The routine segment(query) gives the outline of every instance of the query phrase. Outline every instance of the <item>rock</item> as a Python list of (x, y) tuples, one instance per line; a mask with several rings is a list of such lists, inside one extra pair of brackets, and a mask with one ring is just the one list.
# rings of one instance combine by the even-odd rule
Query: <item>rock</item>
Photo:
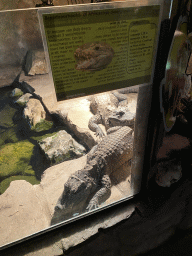
[(50, 77), (49, 74), (40, 75), (30, 76), (25, 75), (24, 71), (20, 73), (19, 82), (22, 83), (26, 83), (28, 84), (35, 89), (35, 92), (36, 94), (41, 96), (45, 105), (50, 109), (54, 107), (52, 106), (56, 106), (56, 99), (54, 87), (53, 82)]
[(25, 107), (29, 100), (32, 95), (29, 93), (27, 93), (23, 95), (15, 102), (18, 104), (22, 107)]
[(16, 88), (11, 92), (10, 97), (15, 98), (13, 97), (18, 97), (23, 95), (23, 92), (18, 88)]
[(22, 69), (21, 65), (17, 66), (6, 65), (5, 66), (3, 62), (2, 66), (0, 62), (1, 67), (0, 70), (0, 88), (2, 87), (9, 86), (13, 83), (17, 76), (22, 70)]
[(21, 180), (11, 182), (10, 187), (0, 197), (0, 225), (1, 229), (0, 236), (0, 245), (4, 245), (6, 244), (25, 237), (37, 232), (45, 228), (49, 227), (49, 224), (51, 216), (48, 206), (40, 186), (32, 185), (26, 181)]
[[(0, 65), (3, 67), (15, 67), (22, 66), (24, 58), (28, 49), (43, 49), (42, 39), (40, 31), (38, 18), (36, 9), (23, 9), (23, 10), (11, 12), (10, 11), (6, 12), (7, 11), (0, 13), (1, 21), (1, 32), (0, 36), (1, 54)], [(10, 6), (15, 4), (15, 1), (8, 2), (3, 0), (7, 6), (7, 10), (10, 9)], [(29, 0), (30, 3), (34, 6), (33, 0)], [(26, 8), (30, 6), (31, 4), (27, 4)]]
[(42, 105), (39, 100), (31, 98), (27, 103), (25, 108), (24, 111), (24, 117), (27, 121), (32, 129), (36, 130), (37, 131), (47, 130), (51, 128), (53, 124), (53, 123), (46, 120), (46, 113)]
[(36, 3), (41, 3), (41, 0), (11, 0), (8, 2), (5, 0), (1, 0), (0, 6), (0, 10), (11, 10), (15, 9), (30, 8), (34, 8)]
[(157, 167), (157, 171), (155, 179), (156, 183), (160, 186), (165, 187), (169, 187), (174, 183), (178, 181), (182, 176), (182, 170), (181, 163), (178, 164), (178, 163), (174, 161), (169, 160), (167, 161), (163, 161), (159, 163), (158, 163)]
[(55, 164), (61, 163), (61, 162), (77, 158), (85, 154), (86, 150), (85, 148), (74, 140), (71, 135), (66, 132), (67, 131), (62, 130), (52, 136), (47, 138), (40, 141), (39, 142), (40, 147), (45, 154), (48, 159), (51, 163), (52, 165)]
[(90, 149), (95, 145), (97, 144), (97, 138), (94, 133), (88, 128), (88, 122), (92, 115), (89, 108), (90, 103), (86, 98), (83, 98), (79, 99), (74, 99), (64, 102), (58, 106), (57, 105), (57, 110), (52, 112), (57, 114), (61, 120), (62, 123), (67, 126), (69, 130), (75, 134), (75, 135), (83, 145)]
[(47, 66), (45, 58), (45, 55), (43, 50), (29, 50), (26, 55), (25, 60), (24, 70), (27, 75), (33, 75), (44, 74), (48, 73), (47, 70)]

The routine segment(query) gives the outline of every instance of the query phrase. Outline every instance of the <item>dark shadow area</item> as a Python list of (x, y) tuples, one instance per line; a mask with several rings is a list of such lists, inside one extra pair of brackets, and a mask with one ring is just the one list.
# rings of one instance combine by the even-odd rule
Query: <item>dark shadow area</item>
[(31, 165), (33, 170), (35, 171), (35, 175), (37, 179), (37, 180), (41, 181), (41, 178), (44, 171), (50, 166), (48, 161), (45, 156), (44, 156), (40, 150), (39, 146), (37, 145), (36, 144), (33, 150), (33, 154), (30, 161), (30, 165)]
[(143, 254), (139, 254), (138, 256), (191, 256), (192, 254), (192, 228), (189, 229), (185, 231), (179, 230), (178, 229), (175, 233), (169, 240), (165, 242), (161, 245), (154, 249), (148, 252)]

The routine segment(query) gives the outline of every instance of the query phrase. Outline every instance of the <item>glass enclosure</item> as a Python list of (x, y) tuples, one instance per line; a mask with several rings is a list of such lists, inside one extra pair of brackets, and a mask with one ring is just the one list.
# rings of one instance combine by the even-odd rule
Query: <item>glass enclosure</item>
[[(42, 1), (28, 1), (29, 6), (13, 5), (1, 0), (0, 13), (1, 24), (0, 47), (1, 52), (0, 61), (0, 230), (0, 246), (4, 246), (38, 233), (79, 218), (131, 198), (140, 191), (149, 111), (150, 111), (152, 84), (162, 10), (160, 1), (136, 1), (101, 3), (40, 8), (34, 6)], [(54, 5), (68, 4), (61, 1), (53, 1)]]

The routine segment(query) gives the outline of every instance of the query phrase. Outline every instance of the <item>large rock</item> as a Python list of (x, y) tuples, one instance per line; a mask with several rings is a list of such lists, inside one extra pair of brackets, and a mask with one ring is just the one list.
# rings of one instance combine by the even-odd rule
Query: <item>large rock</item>
[(23, 92), (18, 88), (16, 88), (11, 92), (10, 97), (15, 98), (16, 98), (23, 95)]
[(35, 125), (43, 120), (45, 120), (46, 114), (46, 113), (42, 105), (39, 100), (35, 99), (30, 99), (27, 103), (25, 108), (24, 111), (24, 117), (29, 121), (30, 125), (35, 127)]
[(5, 0), (1, 0), (0, 5), (0, 10), (10, 10), (15, 9), (30, 8), (34, 8), (36, 3), (41, 3), (41, 0), (11, 0), (7, 1)]
[(61, 163), (61, 162), (77, 158), (85, 154), (86, 150), (85, 148), (73, 139), (71, 135), (66, 132), (66, 131), (63, 130), (50, 137), (45, 138), (40, 141), (39, 142), (40, 147), (49, 161), (50, 161), (51, 165)]
[(48, 130), (53, 126), (53, 122), (49, 120), (46, 120), (47, 116), (45, 111), (40, 101), (36, 99), (32, 98), (27, 102), (25, 109), (24, 107), (24, 117), (30, 126), (32, 130), (34, 130), (38, 132), (46, 130)]
[(5, 67), (0, 61), (0, 88), (2, 87), (9, 86), (13, 83), (17, 76), (21, 71), (22, 69), (21, 65), (17, 66), (13, 65), (15, 66), (6, 65)]
[(90, 103), (86, 98), (82, 98), (78, 99), (79, 98), (65, 101), (58, 105), (56, 110), (53, 110), (53, 113), (56, 113), (59, 117), (62, 123), (67, 126), (69, 130), (75, 134), (75, 135), (83, 145), (90, 149), (95, 145), (97, 144), (97, 138), (93, 132), (88, 128), (88, 124), (90, 117), (91, 119), (92, 114), (89, 107)]
[(0, 237), (0, 245), (3, 245), (25, 237), (37, 232), (43, 229), (48, 227), (51, 217), (50, 211), (44, 196), (43, 195), (42, 190), (40, 186), (34, 186), (23, 180), (12, 182), (9, 188), (0, 197), (0, 230), (1, 228)]
[(25, 107), (29, 100), (32, 95), (29, 93), (25, 93), (27, 94), (23, 94), (17, 101), (16, 99), (16, 103), (20, 105), (21, 107)]
[(44, 74), (48, 73), (47, 68), (47, 66), (45, 58), (45, 54), (43, 50), (32, 50), (34, 51), (29, 50), (26, 55), (25, 61), (24, 70), (27, 75), (35, 75)]
[[(23, 63), (25, 55), (29, 49), (43, 49), (42, 39), (40, 31), (38, 18), (37, 15), (37, 10), (33, 9), (26, 9), (28, 10), (23, 10), (12, 12), (0, 12), (0, 18), (1, 22), (0, 27), (1, 34), (0, 35), (1, 55), (0, 62), (0, 66), (12, 71), (12, 67), (21, 67)], [(27, 1), (30, 2), (34, 2), (31, 0)], [(9, 3), (14, 2), (14, 0)], [(8, 3), (8, 1), (5, 2)], [(6, 7), (9, 8), (9, 6)]]

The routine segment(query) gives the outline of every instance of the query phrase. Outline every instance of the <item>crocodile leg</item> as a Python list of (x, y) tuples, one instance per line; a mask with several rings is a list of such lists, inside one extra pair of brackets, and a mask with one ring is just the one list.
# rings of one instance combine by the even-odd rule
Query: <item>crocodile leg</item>
[(98, 135), (100, 138), (105, 136), (104, 132), (102, 130), (98, 124), (102, 124), (102, 120), (101, 115), (97, 114), (97, 115), (92, 116), (89, 121), (88, 126), (90, 130), (95, 132), (97, 137)]
[(87, 208), (85, 208), (89, 211), (98, 208), (99, 205), (103, 202), (110, 196), (111, 190), (111, 181), (109, 175), (104, 175), (102, 178), (101, 183), (101, 187), (96, 193), (90, 201)]

